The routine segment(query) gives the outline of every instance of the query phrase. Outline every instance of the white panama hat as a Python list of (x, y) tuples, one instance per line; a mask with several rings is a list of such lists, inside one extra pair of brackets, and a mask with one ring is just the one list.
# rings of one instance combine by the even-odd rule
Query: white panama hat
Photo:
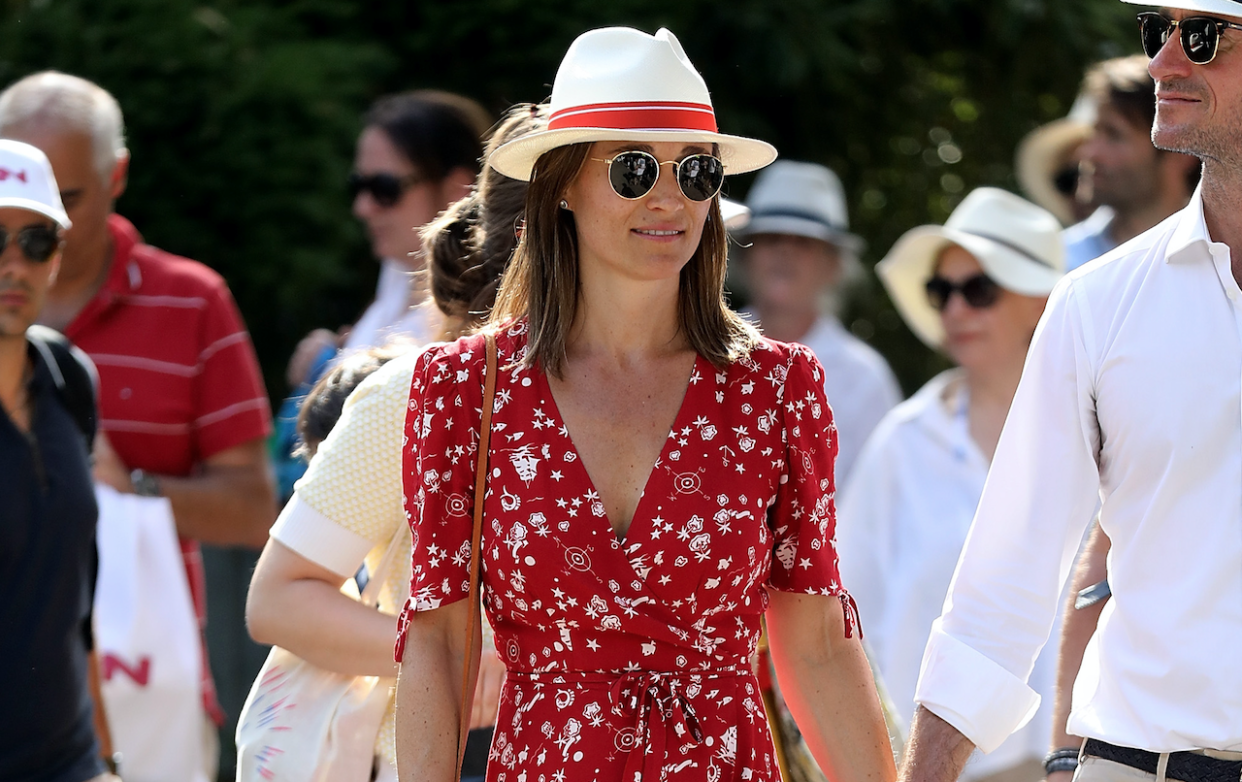
[(548, 129), (508, 142), (493, 152), (488, 161), (500, 174), (528, 182), (537, 159), (550, 149), (581, 142), (628, 140), (647, 142), (704, 142), (718, 145), (726, 173), (735, 174), (756, 170), (772, 163), (778, 152), (767, 142), (719, 133), (710, 97), (703, 79), (690, 62), (676, 37), (663, 27), (653, 36), (631, 28), (611, 27), (585, 32), (572, 43), (558, 70), (551, 95)]
[(25, 209), (48, 217), (65, 229), (71, 228), (71, 223), (64, 209), (50, 164), (45, 154), (35, 146), (14, 140), (0, 139), (0, 207)]
[(1057, 174), (1070, 163), (1073, 152), (1092, 135), (1099, 108), (1093, 98), (1080, 94), (1066, 117), (1048, 123), (1037, 128), (1024, 137), (1017, 148), (1015, 166), (1017, 179), (1022, 189), (1035, 203), (1051, 212), (1066, 226), (1075, 222), (1072, 206), (1073, 195), (1067, 196), (1057, 189), (1054, 181)]
[(1123, 2), (1134, 5), (1142, 5), (1181, 10), (1200, 11), (1205, 13), (1230, 16), (1242, 18), (1242, 3), (1238, 0), (1170, 0), (1166, 2), (1143, 2), (1143, 0), (1122, 0)]
[(826, 167), (815, 163), (781, 160), (774, 163), (757, 177), (748, 194), (746, 204), (751, 210), (750, 221), (737, 231), (739, 235), (778, 234), (801, 236), (822, 240), (856, 254), (860, 253), (865, 244), (861, 238), (850, 232), (844, 188), (836, 174)]
[(905, 233), (876, 267), (879, 276), (900, 314), (914, 333), (928, 346), (939, 350), (945, 338), (940, 316), (927, 299), (925, 284), (931, 278), (938, 255), (948, 245), (960, 246), (974, 256), (986, 274), (1007, 291), (1030, 296), (1048, 295), (1064, 274), (1065, 261), (1059, 223), (1051, 213), (1009, 192), (984, 186), (972, 191), (953, 212), (944, 226), (929, 225), (917, 227)]

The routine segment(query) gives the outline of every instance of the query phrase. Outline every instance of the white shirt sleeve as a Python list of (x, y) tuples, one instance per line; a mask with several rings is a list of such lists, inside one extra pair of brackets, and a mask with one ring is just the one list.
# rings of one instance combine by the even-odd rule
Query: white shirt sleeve
[(959, 730), (980, 749), (989, 753), (1032, 718), (1041, 698), (1026, 683), (1056, 616), (1058, 601), (1081, 537), (1095, 510), (1099, 492), (1100, 433), (1095, 410), (1095, 348), (1087, 304), (1067, 277), (1055, 288), (1033, 340), (1020, 383), (1003, 430), (979, 506), (940, 618), (935, 622), (925, 653), (915, 700)]

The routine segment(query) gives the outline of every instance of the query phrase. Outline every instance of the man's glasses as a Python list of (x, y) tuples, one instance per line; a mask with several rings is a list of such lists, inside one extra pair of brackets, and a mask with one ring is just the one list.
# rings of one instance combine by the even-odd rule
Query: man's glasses
[(934, 276), (924, 284), (929, 303), (938, 312), (943, 311), (948, 305), (949, 300), (955, 291), (960, 293), (967, 305), (974, 309), (985, 309), (995, 304), (999, 297), (1001, 289), (997, 283), (986, 275), (981, 273), (968, 278), (958, 283), (940, 276)]
[(33, 225), (21, 229), (14, 234), (5, 228), (0, 227), (0, 255), (6, 250), (11, 239), (15, 241), (17, 246), (28, 260), (34, 263), (44, 263), (51, 259), (59, 247), (61, 239), (56, 230), (46, 225)]
[(368, 175), (355, 173), (350, 174), (347, 181), (351, 201), (364, 191), (368, 192), (378, 205), (385, 208), (390, 208), (400, 201), (405, 191), (409, 188), (424, 181), (424, 178), (417, 174), (411, 174), (403, 176), (385, 172)]
[(608, 159), (591, 158), (595, 161), (607, 163), (609, 167), (609, 181), (617, 195), (628, 200), (635, 200), (646, 196), (654, 187), (658, 180), (661, 166), (671, 163), (680, 190), (690, 200), (700, 202), (709, 200), (719, 193), (724, 181), (724, 165), (720, 159), (710, 154), (692, 154), (678, 161), (659, 162), (651, 153), (635, 150), (621, 152)]
[(1192, 64), (1205, 65), (1213, 61), (1217, 53), (1220, 39), (1226, 29), (1242, 30), (1242, 25), (1211, 17), (1191, 17), (1174, 21), (1157, 12), (1144, 12), (1137, 15), (1141, 34), (1142, 47), (1149, 58), (1155, 58), (1172, 35), (1175, 28), (1180, 29), (1180, 41), (1185, 56)]

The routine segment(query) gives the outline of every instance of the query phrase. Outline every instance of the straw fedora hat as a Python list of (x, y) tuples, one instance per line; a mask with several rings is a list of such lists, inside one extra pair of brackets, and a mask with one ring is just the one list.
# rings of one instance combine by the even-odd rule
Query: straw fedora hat
[(972, 191), (953, 212), (944, 226), (930, 225), (917, 227), (905, 233), (876, 267), (876, 271), (902, 317), (914, 333), (927, 345), (939, 349), (943, 343), (944, 333), (939, 314), (928, 301), (925, 284), (932, 276), (939, 253), (949, 244), (960, 246), (974, 256), (986, 274), (1007, 291), (1030, 296), (1048, 295), (1064, 274), (1065, 261), (1059, 223), (1051, 213), (1009, 192), (986, 186)]
[(777, 157), (776, 149), (767, 142), (719, 133), (708, 89), (674, 35), (663, 27), (653, 36), (631, 28), (615, 27), (592, 30), (579, 36), (569, 48), (557, 72), (550, 101), (548, 129), (509, 142), (493, 152), (488, 163), (499, 172), (514, 179), (529, 181), (537, 158), (549, 150), (574, 143), (613, 140), (630, 140), (646, 142), (704, 142), (718, 145), (726, 174), (743, 173), (765, 167)]
[(1055, 182), (1057, 174), (1071, 164), (1074, 151), (1092, 135), (1098, 111), (1095, 101), (1088, 96), (1079, 95), (1067, 116), (1040, 126), (1023, 138), (1016, 151), (1016, 177), (1021, 188), (1035, 203), (1051, 212), (1066, 226), (1075, 222), (1072, 202), (1073, 194), (1065, 194), (1058, 189)]
[(822, 240), (855, 254), (860, 253), (864, 246), (863, 240), (849, 231), (848, 214), (844, 189), (839, 178), (830, 169), (815, 163), (781, 160), (774, 163), (757, 177), (748, 194), (746, 204), (751, 210), (750, 221), (736, 231), (742, 237), (760, 234), (779, 234), (801, 236)]
[(1143, 2), (1143, 0), (1122, 0), (1126, 3), (1136, 5), (1157, 6), (1163, 8), (1196, 11), (1201, 11), (1206, 13), (1230, 16), (1242, 18), (1242, 3), (1237, 0), (1172, 0), (1168, 2)]

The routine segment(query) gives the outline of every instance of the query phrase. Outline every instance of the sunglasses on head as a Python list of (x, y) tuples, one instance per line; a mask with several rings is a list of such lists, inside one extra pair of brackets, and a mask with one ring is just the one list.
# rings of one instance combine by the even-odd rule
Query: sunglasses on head
[(654, 187), (658, 180), (662, 165), (671, 164), (681, 192), (690, 200), (700, 202), (709, 200), (719, 193), (724, 181), (724, 164), (718, 157), (705, 153), (688, 155), (679, 161), (659, 161), (650, 153), (638, 150), (619, 152), (609, 159), (591, 158), (595, 161), (608, 164), (610, 184), (618, 196), (628, 200), (637, 200), (647, 195)]
[(51, 259), (59, 247), (61, 239), (58, 233), (54, 228), (44, 225), (33, 225), (21, 229), (12, 234), (7, 228), (0, 227), (0, 253), (4, 252), (7, 248), (11, 239), (15, 241), (17, 246), (28, 260), (34, 263), (44, 263)]
[(943, 311), (948, 305), (949, 300), (954, 292), (959, 292), (967, 305), (974, 309), (986, 309), (997, 302), (1001, 290), (998, 284), (985, 274), (980, 273), (958, 283), (937, 275), (927, 281), (925, 288), (929, 303), (938, 312)]
[(1180, 29), (1180, 41), (1185, 56), (1192, 64), (1205, 65), (1213, 61), (1217, 53), (1220, 39), (1226, 29), (1242, 29), (1242, 25), (1211, 17), (1191, 17), (1179, 20), (1173, 20), (1157, 12), (1145, 12), (1137, 15), (1143, 50), (1149, 58), (1155, 58), (1172, 35), (1175, 28)]
[(426, 180), (417, 174), (410, 174), (403, 176), (385, 172), (363, 175), (355, 172), (349, 175), (347, 182), (351, 200), (356, 199), (361, 192), (367, 191), (380, 207), (392, 207), (400, 200), (407, 189)]

